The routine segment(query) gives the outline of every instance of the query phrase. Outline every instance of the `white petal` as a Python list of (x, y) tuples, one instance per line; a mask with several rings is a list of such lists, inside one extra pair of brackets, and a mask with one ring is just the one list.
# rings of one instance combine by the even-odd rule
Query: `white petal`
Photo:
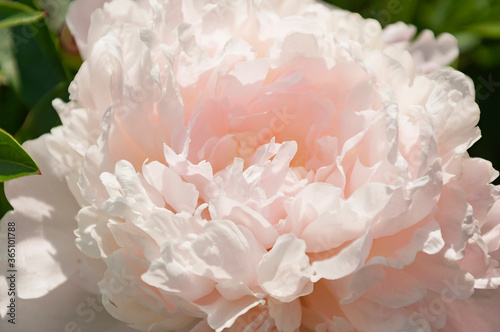
[(338, 254), (328, 259), (314, 262), (312, 265), (315, 275), (312, 281), (316, 281), (322, 278), (333, 280), (341, 278), (353, 272), (364, 263), (365, 260), (368, 256), (371, 248), (372, 238), (369, 229), (367, 229), (364, 235), (354, 241), (346, 247), (341, 250)]
[(230, 301), (220, 296), (215, 292), (210, 295), (196, 302), (197, 307), (199, 308), (208, 315), (207, 322), (214, 331), (220, 332), (226, 328), (231, 327), (238, 317), (246, 313), (247, 311), (256, 306), (264, 303), (264, 301), (253, 296), (245, 296), (237, 300)]
[(142, 170), (146, 180), (162, 194), (165, 201), (168, 204), (176, 211), (173, 212), (182, 212), (184, 211), (193, 214), (198, 202), (198, 192), (193, 184), (182, 181), (181, 177), (169, 168), (156, 161), (144, 165)]
[(269, 302), (269, 309), (270, 315), (274, 320), (277, 327), (279, 331), (288, 332), (293, 332), (297, 331), (301, 325), (302, 313), (300, 300), (297, 299), (293, 301), (285, 303), (276, 300), (270, 299)]
[(263, 290), (275, 298), (285, 302), (290, 302), (298, 297), (306, 295), (312, 292), (313, 286), (310, 280), (312, 273), (308, 257), (305, 252), (306, 246), (304, 241), (298, 238), (293, 234), (286, 234), (279, 237), (271, 251), (263, 256), (258, 268), (259, 284)]
[(226, 219), (230, 220), (236, 224), (243, 226), (250, 230), (258, 241), (263, 244), (267, 248), (271, 248), (274, 244), (279, 235), (275, 228), (260, 214), (248, 207), (242, 204), (223, 196), (219, 196), (219, 197), (210, 201), (210, 211), (214, 219)]
[(205, 225), (205, 232), (193, 241), (191, 251), (197, 262), (192, 266), (192, 271), (198, 275), (208, 277), (218, 281), (233, 280), (240, 281), (248, 285), (255, 283), (257, 276), (257, 265), (266, 251), (263, 245), (256, 241), (252, 233), (247, 229), (225, 220), (213, 220)]

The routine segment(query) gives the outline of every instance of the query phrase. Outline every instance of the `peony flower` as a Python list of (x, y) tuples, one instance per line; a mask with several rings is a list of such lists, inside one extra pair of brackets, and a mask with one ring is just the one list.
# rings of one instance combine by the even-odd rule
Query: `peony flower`
[[(1, 230), (6, 238), (8, 222), (16, 225), (18, 316), (15, 329), (25, 331), (372, 331), (497, 331), (500, 325), (499, 315), (500, 205), (498, 188), (490, 183), (498, 174), (486, 160), (468, 157), (467, 150), (480, 136), (477, 126), (479, 115), (470, 78), (447, 66), (457, 54), (456, 41), (449, 35), (434, 36), (426, 31), (413, 43), (414, 28), (401, 23), (382, 29), (378, 22), (312, 1), (218, 1), (114, 0), (110, 2), (75, 0), (67, 18), (85, 61), (70, 87), (70, 102), (53, 101), (63, 123), (47, 134), (24, 145), (40, 166), (43, 175), (18, 179), (6, 184), (6, 193), (14, 209), (1, 220)], [(13, 325), (5, 323), (7, 301), (1, 296), (2, 329), (12, 330)], [(5, 294), (9, 285), (0, 280), (0, 291)], [(93, 12), (90, 18), (79, 14)]]

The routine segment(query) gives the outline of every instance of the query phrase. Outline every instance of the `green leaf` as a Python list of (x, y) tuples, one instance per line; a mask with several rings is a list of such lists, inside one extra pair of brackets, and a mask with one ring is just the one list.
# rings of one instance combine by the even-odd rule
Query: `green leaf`
[(15, 137), (21, 143), (27, 140), (36, 138), (45, 133), (49, 132), (52, 128), (61, 124), (60, 118), (52, 105), (52, 101), (57, 98), (66, 99), (68, 96), (68, 92), (69, 82), (62, 82), (57, 85), (42, 98), (38, 102), (29, 112), (25, 120), (20, 129), (16, 132)]
[[(27, 25), (10, 29), (10, 33), (8, 30), (0, 31), (11, 38), (10, 49), (0, 49), (0, 58), (4, 57), (8, 61), (5, 63), (0, 63), (0, 65), (4, 71), (19, 99), (29, 109), (33, 108), (38, 101), (56, 85), (60, 82), (68, 80), (59, 54), (51, 38), (47, 27), (43, 24), (36, 25)], [(8, 63), (12, 64), (8, 67), (4, 66)]]
[(36, 163), (13, 137), (5, 131), (0, 130), (0, 182), (2, 182), (27, 175), (41, 174)]
[(71, 0), (35, 0), (34, 3), (41, 9), (47, 12), (46, 21), (48, 26), (51, 31), (58, 33), (64, 24), (67, 11)]
[(0, 127), (10, 133), (15, 133), (21, 127), (28, 112), (28, 110), (17, 97), (11, 86), (5, 85), (0, 85), (0, 104), (1, 106)]
[(44, 20), (35, 23), (9, 28), (0, 28), (0, 69), (6, 79), (8, 85), (12, 87), (18, 99), (26, 109), (30, 109), (34, 107), (37, 102), (61, 81), (67, 81), (71, 78), (67, 73), (63, 65), (57, 43), (58, 39), (48, 29)]
[(37, 11), (21, 3), (10, 1), (6, 1), (0, 0), (0, 28), (5, 28), (32, 23), (37, 21), (41, 19), (45, 16), (45, 12), (41, 11)]
[(0, 29), (0, 35), (2, 36), (0, 39), (0, 69), (5, 79), (5, 84), (9, 85), (15, 91), (20, 91), (20, 84), (19, 73), (17, 65), (13, 48), (13, 44), (10, 29)]
[(0, 182), (0, 219), (9, 211), (13, 209), (9, 202), (8, 201), (5, 195), (4, 188), (4, 183), (2, 182)]

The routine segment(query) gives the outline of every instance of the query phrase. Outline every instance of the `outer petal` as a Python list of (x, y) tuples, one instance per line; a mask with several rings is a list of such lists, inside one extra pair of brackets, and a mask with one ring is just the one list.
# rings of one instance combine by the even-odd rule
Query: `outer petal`
[(0, 222), (1, 236), (7, 238), (7, 222), (16, 222), (16, 268), (18, 272), (17, 286), (20, 298), (35, 298), (43, 296), (69, 279), (79, 271), (79, 265), (86, 257), (76, 249), (73, 231), (76, 227), (75, 217), (79, 208), (64, 179), (65, 169), (58, 168), (53, 159), (46, 158), (49, 154), (45, 144), (47, 136), (43, 136), (38, 139), (24, 144), (24, 148), (33, 156), (41, 171), (42, 176), (31, 176), (14, 180), (6, 183), (6, 195), (14, 209), (5, 216)]
[(411, 45), (410, 50), (416, 62), (417, 66), (419, 66), (424, 73), (428, 73), (436, 70), (450, 64), (451, 62), (455, 60), (458, 55), (458, 47), (456, 38), (450, 34), (446, 33), (440, 34), (436, 40), (431, 30), (424, 30), (416, 41)]
[(72, 33), (74, 37), (78, 47), (81, 55), (85, 58), (87, 57), (87, 35), (89, 30), (90, 24), (91, 13), (98, 8), (102, 8), (102, 7), (107, 0), (87, 0), (83, 1), (82, 0), (78, 1), (73, 1), (70, 5), (68, 9), (67, 18), (66, 22)]
[[(103, 307), (99, 296), (85, 291), (71, 282), (67, 282), (54, 289), (46, 295), (37, 299), (17, 299), (16, 304), (17, 305), (15, 325), (8, 323), (6, 318), (0, 321), (0, 330), (3, 332), (37, 332), (41, 331), (90, 332), (102, 331), (111, 332), (132, 332), (137, 330), (129, 328), (124, 323), (117, 320), (110, 316)], [(3, 287), (0, 287), (3, 298), (5, 293)], [(19, 284), (18, 289), (22, 290)]]

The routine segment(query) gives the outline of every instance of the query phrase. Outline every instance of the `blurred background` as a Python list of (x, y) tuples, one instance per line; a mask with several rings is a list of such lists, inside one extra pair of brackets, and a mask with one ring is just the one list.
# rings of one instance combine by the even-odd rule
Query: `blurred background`
[[(20, 142), (38, 137), (60, 123), (59, 119), (51, 104), (54, 98), (68, 99), (67, 89), (81, 63), (74, 44), (64, 24), (64, 17), (70, 0), (30, 0), (8, 1), (0, 0), (0, 127), (10, 133)], [(484, 137), (472, 147), (469, 152), (473, 156), (481, 157), (491, 161), (496, 169), (500, 169), (500, 131), (497, 127), (500, 123), (500, 33), (500, 0), (357, 0), (328, 0), (335, 6), (359, 13), (364, 17), (376, 18), (383, 26), (399, 21), (415, 25), (418, 30), (430, 29), (437, 35), (443, 32), (449, 32), (458, 39), (461, 57), (452, 65), (472, 78), (476, 87), (476, 97), (482, 113), (479, 125)], [(0, 184), (0, 213), (9, 207), (3, 195), (3, 184)], [(12, 24), (12, 16), (16, 19), (16, 24)]]

